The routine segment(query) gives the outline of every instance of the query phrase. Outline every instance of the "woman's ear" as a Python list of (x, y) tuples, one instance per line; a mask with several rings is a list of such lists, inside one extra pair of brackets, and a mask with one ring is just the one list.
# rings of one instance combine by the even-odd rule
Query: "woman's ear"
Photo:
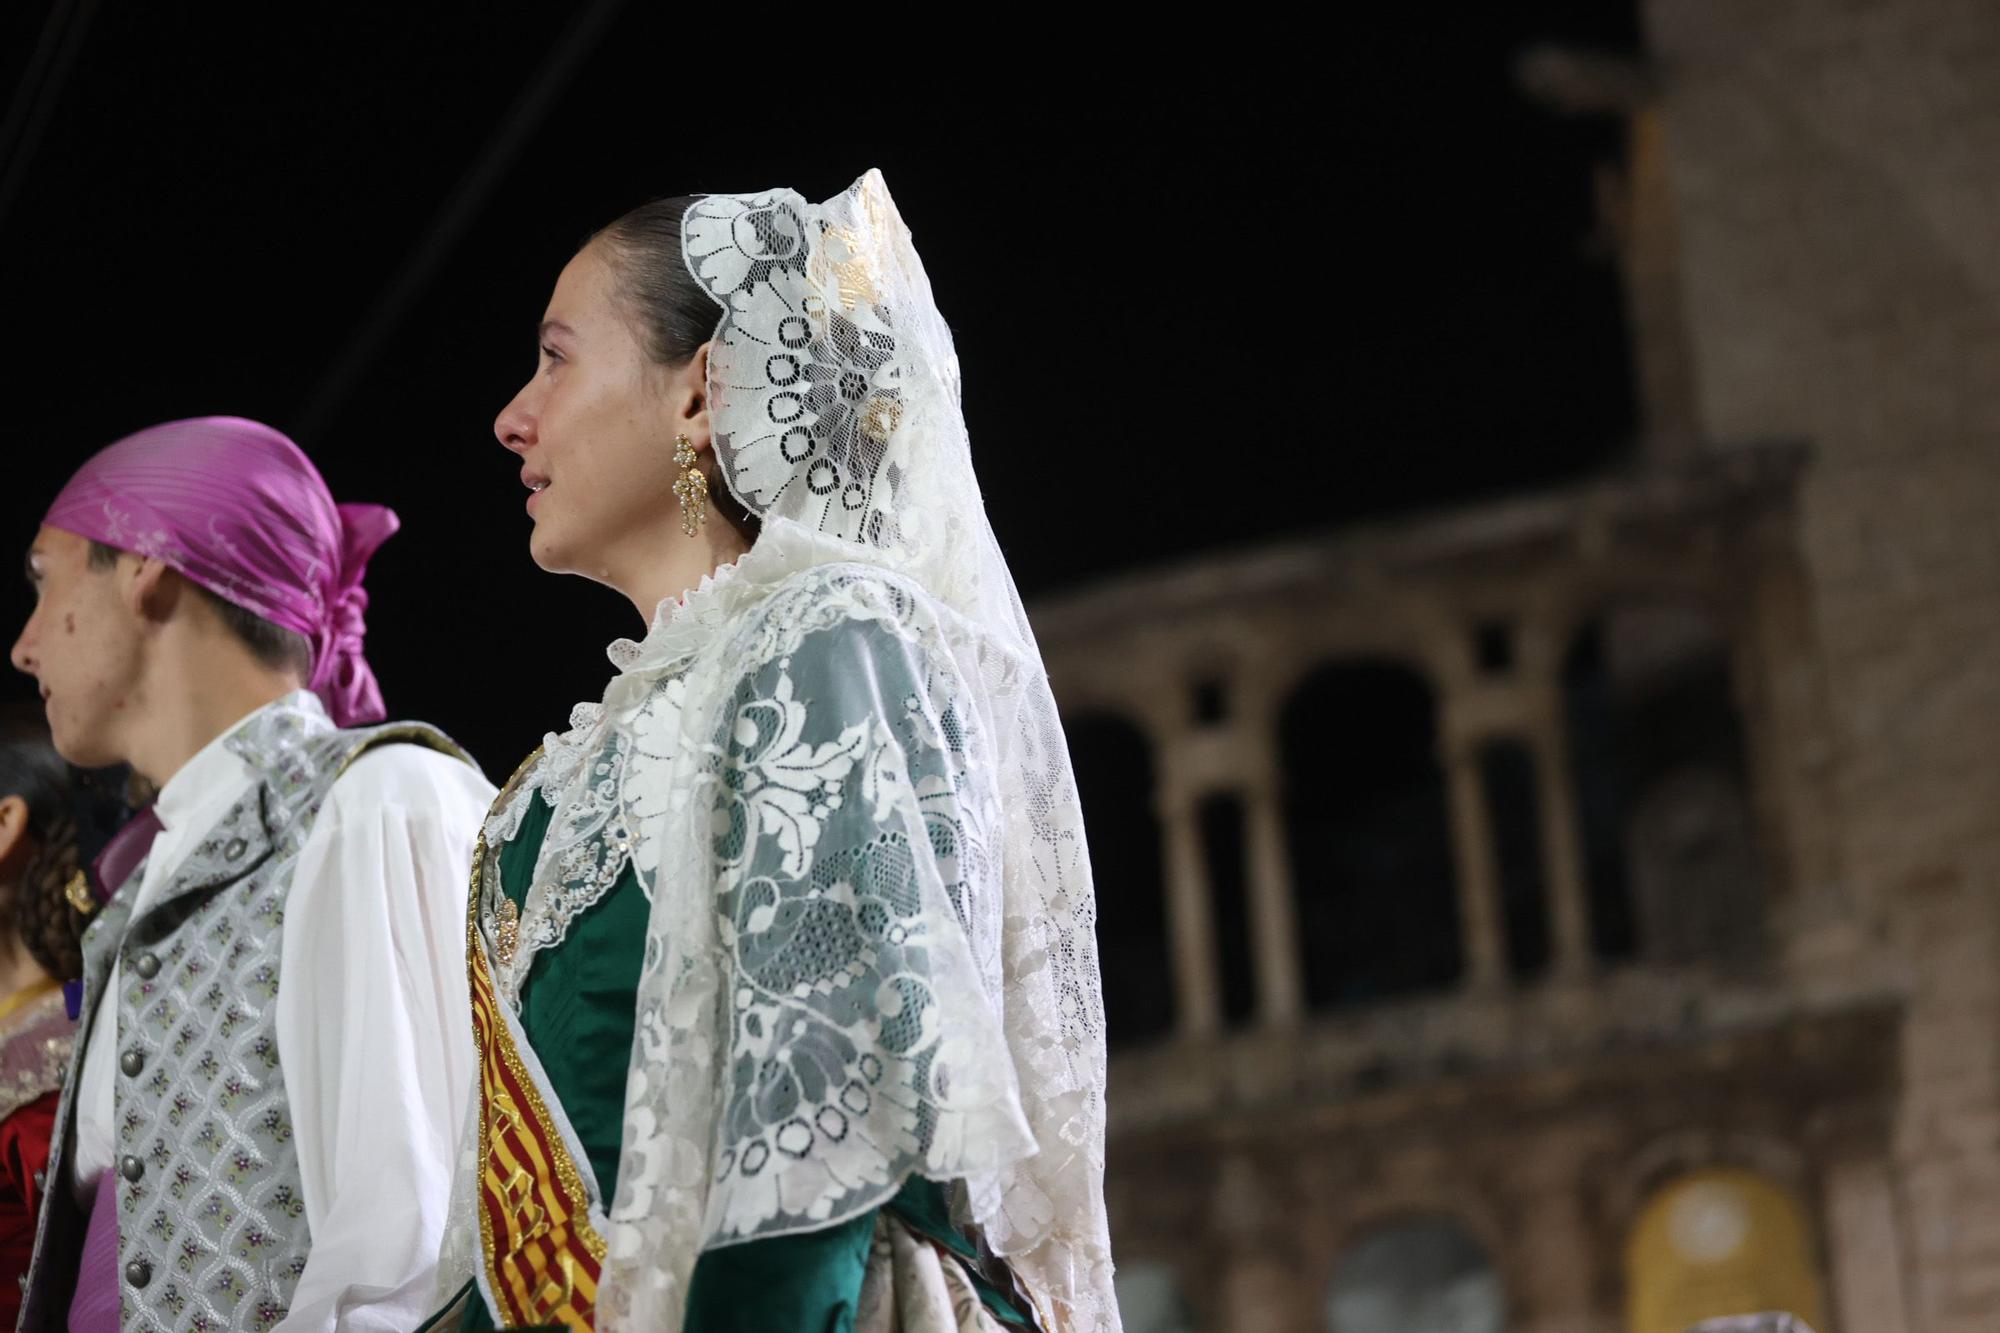
[(707, 390), (711, 343), (703, 343), (685, 365), (676, 371), (677, 387), (681, 390), (676, 399), (680, 406), (675, 428), (677, 432), (686, 436), (698, 455), (712, 451), (711, 423)]
[(32, 840), (29, 835), (29, 808), (24, 798), (18, 795), (10, 795), (0, 799), (0, 878), (11, 878), (17, 875), (32, 850)]

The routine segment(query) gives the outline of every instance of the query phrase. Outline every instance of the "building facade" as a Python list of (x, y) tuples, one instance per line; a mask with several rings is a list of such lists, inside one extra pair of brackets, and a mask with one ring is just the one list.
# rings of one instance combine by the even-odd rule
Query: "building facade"
[(1112, 581), (1033, 608), (1092, 816), (1114, 1030), (1110, 1199), (1131, 1329), (1659, 1333), (1728, 1310), (1790, 1307), (1825, 1333), (1967, 1333), (2000, 1329), (2000, 482), (2000, 10), (1956, 0), (1648, 0), (1648, 57), (1624, 79), (1565, 79), (1559, 58), (1530, 76), (1544, 95), (1628, 118), (1630, 158), (1609, 197), (1620, 237), (1649, 434), (1642, 460), (1573, 488)]

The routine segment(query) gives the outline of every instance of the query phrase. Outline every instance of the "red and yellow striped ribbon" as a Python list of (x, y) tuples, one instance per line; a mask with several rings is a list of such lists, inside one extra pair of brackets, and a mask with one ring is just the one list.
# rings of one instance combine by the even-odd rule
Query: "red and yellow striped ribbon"
[(479, 1055), (480, 1103), (479, 1140), (479, 1213), (482, 1255), (487, 1281), (503, 1324), (591, 1330), (606, 1245), (589, 1220), (589, 1198), (583, 1178), (553, 1122), (548, 1107), (524, 1065), (495, 996), (479, 929), (479, 886), (486, 851), (482, 841), (476, 853), (468, 937), (468, 964), (474, 1033)]

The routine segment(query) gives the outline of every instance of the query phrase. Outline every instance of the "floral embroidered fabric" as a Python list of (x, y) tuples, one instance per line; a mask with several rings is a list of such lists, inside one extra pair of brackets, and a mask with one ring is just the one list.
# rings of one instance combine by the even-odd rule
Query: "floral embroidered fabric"
[(68, 1017), (60, 988), (27, 1004), (0, 1021), (0, 1120), (61, 1086), (74, 1044), (74, 1021)]

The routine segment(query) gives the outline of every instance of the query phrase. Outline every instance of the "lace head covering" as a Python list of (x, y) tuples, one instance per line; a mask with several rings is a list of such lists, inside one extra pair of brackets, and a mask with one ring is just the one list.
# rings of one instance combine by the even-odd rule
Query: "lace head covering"
[(339, 726), (378, 721), (386, 715), (381, 695), (364, 653), (367, 563), (375, 551), (400, 525), (392, 510), (373, 504), (336, 504), (314, 465), (290, 439), (267, 425), (236, 417), (205, 417), (169, 422), (137, 432), (106, 447), (84, 464), (54, 500), (43, 523), (115, 548), (158, 559), (218, 597), (305, 638), (313, 650), (309, 684)]
[(959, 362), (910, 235), (878, 171), (870, 171), (844, 194), (812, 206), (791, 190), (699, 197), (683, 215), (684, 257), (691, 274), (725, 309), (712, 343), (709, 377), (716, 452), (726, 484), (744, 506), (765, 520), (789, 520), (904, 574), (1016, 650), (1036, 657), (1032, 634), (984, 510), (960, 407)]
[(737, 499), (764, 522), (757, 546), (814, 547), (819, 561), (876, 564), (904, 576), (953, 613), (973, 642), (969, 710), (987, 721), (997, 750), (1004, 920), (1000, 1006), (1035, 1152), (970, 1181), (972, 1221), (1064, 1329), (1114, 1330), (1118, 1327), (1102, 1193), (1105, 1063), (1092, 882), (1067, 748), (1036, 642), (981, 500), (962, 414), (958, 358), (912, 240), (879, 172), (871, 170), (844, 193), (816, 206), (790, 190), (697, 198), (683, 214), (683, 251), (688, 270), (724, 310), (711, 345), (708, 379), (714, 444), (722, 476)]

